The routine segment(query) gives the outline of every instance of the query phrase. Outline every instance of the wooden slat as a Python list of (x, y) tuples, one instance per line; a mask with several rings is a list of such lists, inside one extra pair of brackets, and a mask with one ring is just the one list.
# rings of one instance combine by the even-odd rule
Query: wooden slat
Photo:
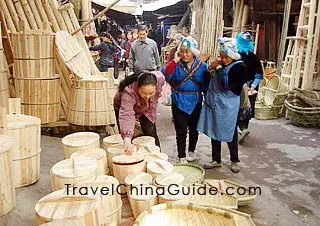
[(30, 30), (31, 28), (31, 27), (28, 20), (26, 15), (23, 9), (22, 4), (20, 0), (16, 0), (18, 1), (13, 1), (13, 3), (15, 7), (17, 13), (20, 19), (19, 22), (21, 21), (25, 21), (24, 22), (26, 29)]
[(27, 0), (20, 0), (27, 19), (30, 25), (30, 28), (33, 29), (39, 29), (38, 25), (35, 19), (35, 17), (33, 13)]
[(28, 0), (28, 3), (32, 12), (34, 16), (34, 18), (37, 24), (38, 28), (41, 28), (43, 23), (42, 19), (36, 5), (34, 0)]
[(5, 0), (7, 7), (10, 13), (12, 19), (15, 25), (16, 30), (19, 26), (19, 20), (20, 20), (17, 12), (14, 6), (14, 5), (11, 0)]

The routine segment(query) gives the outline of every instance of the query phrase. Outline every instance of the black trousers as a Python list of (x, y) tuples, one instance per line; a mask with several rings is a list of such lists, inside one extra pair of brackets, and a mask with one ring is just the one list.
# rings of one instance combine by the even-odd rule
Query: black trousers
[[(142, 131), (144, 136), (150, 136), (155, 138), (155, 144), (160, 147), (160, 142), (157, 133), (157, 131), (155, 123), (152, 123), (145, 115), (141, 115), (139, 118), (140, 123)], [(115, 111), (116, 121), (120, 132), (119, 115), (119, 111), (118, 109), (114, 109)]]
[[(232, 141), (227, 143), (230, 153), (230, 160), (233, 162), (240, 162), (238, 156), (238, 137), (237, 126), (236, 126), (233, 137), (233, 139)], [(212, 159), (213, 161), (217, 161), (219, 164), (221, 161), (221, 142), (213, 139), (211, 139), (212, 151)]]
[(254, 110), (255, 106), (255, 103), (257, 98), (257, 94), (249, 96), (251, 110), (251, 114), (249, 118), (244, 120), (239, 121), (239, 126), (240, 130), (248, 129), (249, 125), (249, 122), (251, 118), (254, 118), (255, 114)]
[(178, 151), (178, 158), (182, 158), (186, 157), (186, 141), (188, 129), (189, 129), (189, 146), (188, 151), (190, 152), (194, 152), (195, 150), (198, 139), (199, 134), (197, 130), (197, 126), (201, 111), (202, 105), (203, 104), (197, 104), (193, 111), (191, 115), (188, 114), (179, 109), (176, 104), (172, 103), (172, 111), (173, 117), (176, 133), (176, 139)]

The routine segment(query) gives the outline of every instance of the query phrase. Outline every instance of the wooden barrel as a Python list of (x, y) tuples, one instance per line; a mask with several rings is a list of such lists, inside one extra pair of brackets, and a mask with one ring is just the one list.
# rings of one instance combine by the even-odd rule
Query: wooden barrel
[(184, 180), (184, 176), (181, 174), (174, 172), (170, 172), (168, 173), (162, 174), (156, 177), (154, 180), (153, 184), (158, 187), (165, 187), (169, 186), (173, 184), (177, 185), (181, 185), (182, 184)]
[(14, 208), (15, 204), (15, 191), (13, 179), (12, 155), (13, 142), (13, 138), (8, 136), (0, 135), (0, 190), (0, 217), (6, 214), (12, 210)]
[(149, 209), (151, 207), (158, 204), (158, 198), (156, 190), (157, 189), (155, 186), (151, 185), (139, 185), (141, 186), (136, 186), (136, 189), (133, 189), (131, 193), (129, 193), (129, 200), (133, 214), (134, 218), (137, 218), (140, 214), (142, 212)]
[(71, 90), (67, 113), (67, 121), (71, 124), (89, 126), (99, 126), (111, 124), (115, 124), (116, 123), (114, 110), (113, 105), (113, 100), (115, 93), (113, 82), (113, 80), (106, 78), (102, 76), (88, 76), (78, 80), (74, 80)]
[(14, 33), (11, 35), (13, 48), (14, 72), (15, 77), (24, 78), (49, 78), (55, 76), (55, 58), (56, 50), (55, 46), (54, 33), (35, 31), (28, 31), (28, 33)]
[(9, 85), (9, 81), (8, 77), (7, 70), (2, 70), (0, 66), (0, 107), (6, 107), (8, 106), (8, 102), (10, 95)]
[[(132, 155), (132, 156), (123, 155), (119, 155), (112, 158), (114, 175), (119, 181), (120, 185), (125, 185), (124, 182), (125, 177), (129, 175), (130, 174), (140, 172), (144, 172), (145, 170), (144, 158), (141, 156)], [(121, 193), (124, 194), (126, 193), (126, 188), (125, 186), (121, 186)]]
[(14, 181), (15, 187), (20, 187), (29, 185), (34, 183), (39, 180), (40, 175), (40, 171), (41, 133), (41, 120), (37, 117), (19, 114), (7, 114), (6, 116), (8, 135), (12, 136), (15, 140), (12, 155), (13, 159), (13, 163)]
[(81, 157), (88, 157), (93, 158), (97, 160), (98, 167), (97, 174), (103, 176), (101, 175), (106, 175), (109, 173), (109, 169), (107, 164), (106, 153), (104, 149), (98, 148), (94, 148), (96, 149), (90, 149), (78, 151), (73, 153), (70, 157), (71, 159)]
[(64, 137), (62, 140), (64, 155), (64, 159), (70, 158), (70, 155), (75, 152), (85, 150), (97, 148), (101, 147), (100, 146), (100, 138), (99, 134), (92, 132), (79, 132), (71, 134), (70, 134)]
[(139, 172), (137, 173), (133, 173), (125, 177), (124, 182), (126, 186), (127, 190), (127, 192), (130, 192), (131, 188), (135, 186), (144, 184), (145, 185), (151, 185), (153, 180), (152, 176), (150, 174), (143, 172)]
[(132, 143), (137, 146), (138, 149), (142, 147), (155, 146), (156, 146), (155, 143), (155, 138), (150, 136), (140, 136), (142, 137), (138, 137), (132, 140)]
[(66, 184), (72, 184), (69, 186), (73, 186), (76, 183), (80, 181), (90, 179), (95, 177), (97, 173), (97, 161), (94, 159), (86, 157), (81, 157), (74, 159), (66, 159), (57, 163), (52, 167), (50, 172), (52, 189), (54, 191), (66, 188)]
[(147, 163), (147, 172), (154, 178), (155, 178), (159, 175), (170, 172), (174, 171), (173, 170), (173, 165), (167, 161), (163, 160), (157, 160), (155, 161), (151, 161)]
[(48, 194), (37, 202), (35, 207), (36, 217), (36, 225), (38, 226), (43, 224), (49, 222), (57, 220), (64, 220), (74, 221), (70, 225), (93, 226), (100, 226), (97, 217), (97, 210), (101, 202), (101, 200), (95, 197), (69, 194), (66, 194), (66, 189), (62, 189)]
[(163, 194), (159, 194), (158, 196), (159, 204), (176, 202), (180, 201), (185, 201), (187, 200), (188, 188), (184, 186), (179, 185), (177, 186), (165, 187), (164, 190)]
[(124, 142), (122, 137), (121, 134), (114, 134), (116, 135), (112, 135), (104, 138), (103, 141), (103, 147), (106, 151), (111, 145), (119, 144), (123, 144), (123, 142)]
[(107, 158), (109, 169), (109, 175), (113, 176), (114, 175), (112, 159), (114, 156), (123, 155), (125, 153), (124, 150), (124, 144), (114, 144), (116, 145), (112, 145), (107, 148)]
[(21, 98), (22, 112), (27, 115), (31, 115), (37, 117), (41, 119), (41, 123), (49, 123), (53, 122), (58, 121), (59, 117), (60, 101), (60, 77), (52, 77), (50, 78), (14, 78), (14, 83), (16, 90), (16, 96)]
[[(76, 184), (77, 187), (83, 187), (97, 189), (98, 187), (98, 192), (94, 196), (101, 198), (101, 204), (98, 209), (98, 216), (99, 222), (101, 226), (116, 226), (120, 225), (122, 208), (122, 202), (121, 198), (120, 191), (118, 193), (119, 187), (119, 183), (117, 179), (113, 177), (109, 176), (100, 176), (84, 181), (82, 181)], [(108, 189), (108, 194), (103, 192), (107, 189)]]

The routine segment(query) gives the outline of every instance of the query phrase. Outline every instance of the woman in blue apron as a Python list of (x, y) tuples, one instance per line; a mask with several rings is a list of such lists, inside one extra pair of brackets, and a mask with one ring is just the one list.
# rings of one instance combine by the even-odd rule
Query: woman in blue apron
[[(209, 79), (209, 76), (206, 63), (202, 62), (198, 58), (200, 54), (198, 49), (196, 40), (189, 36), (190, 37), (183, 37), (173, 60), (169, 62), (163, 72), (167, 81), (172, 86), (172, 110), (174, 125), (175, 125), (178, 154), (180, 163), (186, 163), (189, 161), (194, 161), (194, 153), (198, 139), (197, 123), (199, 119), (202, 106), (203, 94), (206, 90)], [(186, 157), (186, 141), (188, 129), (189, 131), (189, 138), (188, 157)]]
[(227, 142), (230, 152), (231, 165), (230, 167), (232, 171), (236, 173), (240, 171), (238, 164), (239, 160), (238, 155), (238, 143), (237, 120), (240, 104), (240, 97), (241, 91), (245, 82), (246, 68), (236, 48), (235, 39), (227, 38), (219, 38), (218, 42), (219, 46), (221, 61), (214, 61), (209, 68), (210, 70), (214, 69), (212, 73), (201, 114), (198, 124), (198, 131), (205, 134), (211, 138), (212, 150), (212, 162), (204, 165), (207, 169), (221, 166), (221, 142)]

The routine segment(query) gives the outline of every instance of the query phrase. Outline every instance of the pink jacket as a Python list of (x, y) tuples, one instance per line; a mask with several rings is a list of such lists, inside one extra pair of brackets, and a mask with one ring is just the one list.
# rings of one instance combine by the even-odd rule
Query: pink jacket
[(135, 120), (141, 116), (142, 114), (146, 116), (152, 123), (155, 123), (157, 119), (156, 109), (158, 100), (161, 96), (162, 88), (165, 83), (165, 77), (159, 70), (155, 72), (157, 79), (157, 84), (156, 93), (147, 103), (139, 96), (138, 91), (138, 86), (136, 81), (130, 85), (122, 92), (117, 91), (117, 92), (114, 98), (114, 105), (115, 109), (119, 109), (119, 120), (120, 132), (123, 138), (128, 137), (132, 138), (134, 133)]

